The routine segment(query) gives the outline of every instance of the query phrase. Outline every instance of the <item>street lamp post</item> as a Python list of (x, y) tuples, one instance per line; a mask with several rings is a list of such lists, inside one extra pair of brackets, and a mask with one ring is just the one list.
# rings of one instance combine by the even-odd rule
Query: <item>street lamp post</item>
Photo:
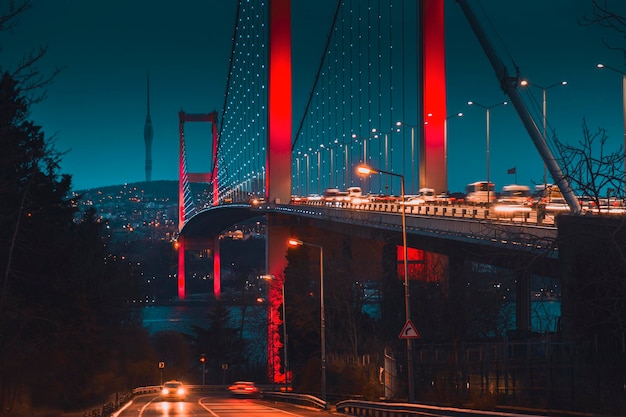
[[(410, 319), (410, 299), (408, 275), (408, 249), (407, 244), (406, 221), (404, 200), (405, 192), (405, 183), (403, 175), (388, 171), (374, 169), (364, 165), (357, 167), (357, 173), (361, 175), (382, 174), (399, 177), (401, 181), (401, 213), (402, 231), (404, 270), (404, 281), (405, 309), (406, 323), (408, 323)], [(407, 370), (408, 386), (409, 402), (414, 402), (413, 381), (412, 356), (412, 347), (411, 338), (406, 338), (407, 350)]]
[[(400, 127), (401, 126), (409, 127), (411, 132), (411, 190), (411, 194), (415, 194), (415, 147), (415, 128), (418, 126), (414, 125), (406, 124), (402, 122), (396, 122), (396, 126)], [(405, 172), (404, 170), (403, 168), (403, 172)], [(404, 145), (404, 140), (403, 143)], [(404, 150), (403, 153), (404, 155)]]
[[(392, 157), (393, 146), (391, 143), (392, 136), (394, 132), (400, 132), (402, 123), (398, 121), (392, 126), (390, 131), (381, 132), (381, 131), (375, 128), (372, 129), (373, 138), (378, 139), (382, 136), (383, 140), (383, 144), (384, 154), (379, 159), (379, 163), (383, 163), (382, 158), (384, 156), (384, 169), (389, 171), (393, 169), (393, 155)], [(385, 194), (393, 194), (393, 187), (385, 183)], [(363, 164), (367, 165), (368, 161), (364, 161)], [(405, 154), (404, 149), (402, 154)]]
[(284, 281), (278, 280), (275, 276), (270, 274), (262, 275), (261, 274), (260, 278), (270, 281), (274, 280), (278, 281), (281, 285), (282, 304), (283, 326), (283, 343), (284, 366), (285, 380), (285, 384), (289, 385), (289, 366), (287, 350), (288, 338), (287, 334), (286, 319), (285, 293), (285, 285)]
[[(604, 69), (608, 69), (618, 73), (622, 75), (622, 94), (623, 116), (623, 121), (624, 125), (623, 129), (624, 141), (624, 149), (625, 153), (624, 160), (624, 175), (625, 173), (624, 179), (626, 183), (626, 73), (615, 68), (606, 65), (601, 63), (597, 63), (597, 68)], [(626, 184), (625, 186), (624, 192), (626, 195)]]
[(309, 173), (310, 167), (309, 154), (305, 153), (304, 155), (306, 163), (305, 164), (305, 168), (306, 170), (305, 175), (305, 179), (306, 183), (305, 186), (305, 195), (308, 196), (309, 194)]
[(348, 168), (349, 164), (349, 149), (348, 147), (349, 143), (347, 142), (345, 143), (344, 144), (344, 168), (345, 174), (344, 185), (345, 189), (347, 188), (349, 183), (350, 183), (349, 178), (349, 172)]
[[(543, 87), (525, 80), (520, 81), (520, 85), (525, 86), (527, 85), (534, 86), (542, 90), (542, 114), (543, 130), (543, 134), (544, 142), (547, 143), (547, 90), (554, 87), (561, 85), (567, 85), (567, 81), (563, 81), (556, 83), (550, 85), (546, 87)], [(544, 190), (547, 183), (547, 167), (544, 162), (544, 173), (543, 177), (544, 185)]]
[(321, 178), (321, 150), (317, 150), (317, 179), (318, 177), (317, 186), (318, 194), (322, 195)]
[[(415, 131), (416, 125), (412, 125), (401, 122), (396, 122), (396, 126), (399, 130), (402, 126), (411, 127), (411, 194), (415, 194)], [(403, 159), (402, 172), (407, 172), (404, 168), (404, 157)], [(403, 139), (402, 146), (404, 146), (404, 141)], [(402, 153), (405, 153), (403, 147)]]
[(491, 206), (490, 205), (490, 200), (491, 196), (490, 194), (491, 190), (490, 183), (490, 111), (494, 108), (502, 105), (506, 105), (509, 103), (506, 101), (502, 102), (489, 106), (485, 106), (476, 102), (468, 101), (468, 105), (475, 105), (480, 107), (486, 110), (486, 149), (487, 187), (487, 207)]
[[(461, 111), (454, 114), (446, 117), (444, 123), (444, 158), (446, 169), (445, 173), (446, 177), (445, 184), (448, 185), (448, 169), (447, 171), (448, 161), (448, 120), (456, 118), (460, 118), (464, 115)], [(449, 190), (440, 190), (446, 193), (447, 196)]]
[(288, 239), (288, 245), (295, 247), (305, 245), (319, 248), (320, 254), (320, 261), (319, 265), (320, 273), (320, 317), (321, 339), (321, 392), (322, 400), (326, 403), (326, 354), (325, 331), (325, 321), (324, 298), (324, 286), (323, 263), (323, 246), (314, 244), (295, 239)]
[[(415, 145), (415, 128), (418, 126), (414, 125), (406, 124), (402, 122), (396, 122), (396, 126), (399, 128), (403, 126), (410, 128), (411, 136), (411, 190), (411, 194), (415, 193), (415, 153), (416, 146)], [(463, 116), (463, 112), (457, 112), (456, 114), (446, 117), (444, 127), (444, 136), (446, 139), (446, 144), (447, 142), (447, 121), (450, 119)], [(446, 145), (445, 156), (446, 165), (447, 167), (447, 143)], [(403, 173), (405, 171), (403, 165)], [(405, 153), (403, 149), (403, 154)], [(404, 140), (403, 145), (404, 147)]]

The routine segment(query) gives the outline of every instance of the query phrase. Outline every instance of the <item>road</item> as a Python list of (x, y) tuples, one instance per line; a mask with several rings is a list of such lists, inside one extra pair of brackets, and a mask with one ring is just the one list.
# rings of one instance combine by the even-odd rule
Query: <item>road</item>
[(198, 416), (227, 417), (237, 417), (241, 416), (252, 417), (310, 417), (331, 414), (322, 410), (302, 407), (284, 403), (274, 403), (266, 400), (250, 398), (236, 398), (226, 394), (198, 394), (194, 393), (189, 395), (185, 401), (162, 401), (158, 394), (148, 394), (135, 397), (132, 402), (121, 409), (113, 416), (120, 417), (167, 417), (175, 416), (179, 417)]

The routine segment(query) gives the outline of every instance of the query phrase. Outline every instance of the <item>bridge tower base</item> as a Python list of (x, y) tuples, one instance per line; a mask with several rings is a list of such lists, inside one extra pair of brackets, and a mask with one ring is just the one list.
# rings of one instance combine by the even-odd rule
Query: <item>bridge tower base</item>
[(285, 325), (285, 318), (282, 314), (285, 310), (284, 301), (285, 276), (284, 271), (287, 264), (286, 253), (288, 245), (288, 239), (293, 236), (290, 223), (284, 223), (282, 217), (267, 215), (266, 220), (267, 227), (266, 242), (266, 274), (273, 277), (268, 283), (268, 343), (267, 348), (268, 356), (268, 376), (271, 382), (277, 384), (289, 384), (291, 380), (288, 365), (288, 355), (284, 347), (287, 343), (286, 337), (287, 333), (284, 326), (281, 338), (280, 328)]
[(219, 241), (219, 237), (214, 238), (213, 240), (209, 239), (191, 238), (183, 236), (179, 236), (176, 244), (176, 248), (178, 252), (177, 257), (177, 284), (178, 290), (177, 295), (179, 300), (184, 300), (187, 294), (186, 277), (187, 270), (186, 265), (186, 251), (205, 251), (213, 254), (214, 292), (216, 300), (220, 295)]

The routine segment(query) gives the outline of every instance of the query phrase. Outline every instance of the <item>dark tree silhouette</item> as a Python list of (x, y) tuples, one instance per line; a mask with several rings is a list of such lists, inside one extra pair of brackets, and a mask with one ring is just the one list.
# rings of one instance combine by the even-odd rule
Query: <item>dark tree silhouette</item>
[(597, 208), (602, 206), (601, 200), (608, 197), (623, 197), (624, 159), (624, 150), (621, 145), (614, 152), (607, 149), (608, 137), (605, 130), (600, 128), (594, 133), (589, 128), (583, 119), (583, 137), (575, 146), (561, 141), (555, 136), (554, 142), (557, 149), (563, 174), (576, 194), (580, 196), (590, 198)]
[[(38, 406), (65, 408), (99, 403), (113, 392), (129, 388), (124, 378), (126, 371), (120, 364), (138, 359), (122, 347), (126, 337), (147, 341), (147, 335), (137, 327), (128, 301), (134, 298), (136, 280), (128, 263), (108, 251), (102, 238), (102, 225), (92, 211), (79, 216), (71, 190), (71, 176), (58, 173), (62, 154), (54, 149), (53, 143), (29, 117), (31, 105), (45, 97), (45, 88), (54, 77), (56, 70), (47, 76), (39, 72), (37, 65), (45, 54), (45, 47), (25, 54), (23, 59), (12, 67), (0, 65), (0, 266), (2, 273), (0, 280), (0, 410), (13, 416)], [(30, 1), (4, 2), (0, 7), (0, 32), (7, 31), (16, 25), (19, 16), (31, 8)]]
[(626, 47), (618, 42), (623, 42), (623, 38), (626, 33), (626, 17), (616, 13), (612, 7), (610, 7), (606, 0), (591, 0), (591, 15), (584, 15), (579, 23), (586, 26), (591, 25), (598, 25), (606, 29), (609, 34), (616, 34), (622, 36), (620, 41), (615, 41), (603, 38), (603, 42), (606, 47), (611, 50), (621, 51), (626, 63)]

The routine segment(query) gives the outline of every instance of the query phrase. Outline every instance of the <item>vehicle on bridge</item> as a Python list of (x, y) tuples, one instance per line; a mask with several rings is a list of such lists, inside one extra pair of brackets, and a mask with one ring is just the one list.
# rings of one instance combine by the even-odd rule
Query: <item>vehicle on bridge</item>
[(418, 192), (417, 197), (422, 198), (425, 202), (429, 202), (430, 203), (435, 202), (436, 198), (435, 190), (431, 188), (420, 188)]
[(532, 205), (533, 199), (531, 194), (530, 187), (523, 185), (511, 184), (503, 187), (499, 197), (496, 203), (507, 204)]
[(355, 186), (351, 187), (348, 187), (347, 191), (348, 195), (350, 198), (357, 197), (362, 197), (362, 191), (361, 187)]
[(401, 200), (399, 196), (387, 195), (370, 195), (370, 200), (371, 202), (380, 203), (395, 203)]
[(523, 185), (512, 184), (503, 187), (502, 191), (493, 208), (497, 218), (505, 217), (509, 218), (513, 218), (517, 216), (524, 216), (528, 219), (533, 203), (533, 199), (530, 191), (530, 187)]
[(408, 206), (415, 205), (421, 205), (426, 203), (426, 200), (422, 197), (418, 195), (411, 195), (409, 196), (405, 196), (405, 200), (404, 202), (400, 202), (400, 204), (405, 205), (410, 205)]
[(565, 212), (571, 210), (563, 195), (557, 186), (553, 184), (541, 184), (535, 186), (535, 200), (537, 205), (541, 205), (546, 212)]
[(436, 197), (435, 201), (441, 204), (452, 204), (456, 202), (456, 198), (450, 194), (446, 192), (439, 194)]
[(466, 194), (465, 201), (470, 204), (492, 203), (496, 202), (497, 196), (496, 197), (495, 185), (494, 183), (485, 181), (479, 181), (468, 184), (466, 187)]

